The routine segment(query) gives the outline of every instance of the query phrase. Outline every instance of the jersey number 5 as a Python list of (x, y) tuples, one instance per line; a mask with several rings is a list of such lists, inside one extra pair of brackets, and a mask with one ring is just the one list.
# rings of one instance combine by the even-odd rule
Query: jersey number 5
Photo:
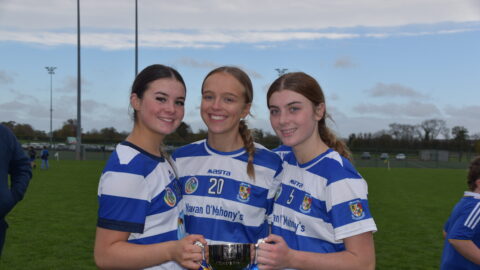
[(292, 200), (293, 202), (294, 196), (294, 191), (296, 190), (292, 189), (291, 193), (290, 193), (288, 201), (287, 199), (287, 204), (291, 204)]
[(211, 194), (217, 195), (222, 193), (224, 183), (224, 179), (220, 178), (210, 178), (210, 188), (208, 189), (208, 193)]

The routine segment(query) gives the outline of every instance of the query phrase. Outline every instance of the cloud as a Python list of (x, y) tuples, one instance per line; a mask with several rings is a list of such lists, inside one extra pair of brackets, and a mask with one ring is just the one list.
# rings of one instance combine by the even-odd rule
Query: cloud
[(470, 106), (459, 107), (451, 106), (447, 106), (446, 105), (445, 112), (448, 117), (462, 119), (462, 118), (466, 119), (470, 119), (478, 121), (480, 118), (480, 106), (476, 105), (472, 105)]
[[(30, 123), (35, 129), (44, 130), (49, 130), (49, 126), (50, 112), (49, 103), (41, 102), (34, 96), (25, 95), (19, 92), (10, 90), (15, 96), (13, 100), (8, 102), (0, 103), (0, 121), (9, 121), (13, 119), (19, 123)], [(82, 101), (82, 127), (84, 131), (89, 131), (94, 128), (97, 129), (114, 126), (119, 131), (131, 131), (131, 123), (127, 104), (123, 107), (116, 107), (109, 104), (90, 99), (86, 99)], [(53, 129), (57, 129), (61, 127), (66, 120), (77, 118), (77, 111), (76, 102), (76, 96), (72, 96), (62, 95), (55, 98), (53, 102), (53, 111), (52, 115)]]
[[(454, 34), (460, 32), (479, 31), (480, 27), (465, 29), (443, 30), (427, 32), (413, 32), (409, 33), (392, 31), (379, 33), (374, 29), (368, 29), (374, 32), (359, 33), (359, 29), (332, 29), (293, 31), (282, 30), (274, 31), (263, 31), (257, 30), (245, 31), (225, 30), (221, 31), (207, 30), (209, 31), (157, 30), (139, 33), (139, 46), (146, 48), (173, 48), (220, 49), (229, 44), (247, 44), (260, 49), (268, 49), (279, 45), (273, 43), (296, 41), (310, 41), (324, 39), (333, 40), (363, 38), (383, 38), (399, 36), (414, 36), (425, 35)], [(0, 42), (15, 42), (28, 43), (47, 46), (77, 45), (77, 34), (69, 30), (61, 32), (33, 31), (5, 30), (0, 29)], [(81, 35), (81, 43), (83, 47), (99, 48), (105, 50), (121, 50), (130, 49), (135, 47), (134, 33), (119, 33), (110, 29), (106, 29), (102, 31), (83, 31)], [(334, 65), (339, 68), (353, 67), (354, 63), (348, 58), (337, 59)]]
[(255, 79), (262, 79), (263, 77), (264, 76), (260, 73), (254, 70), (243, 67), (239, 67), (243, 70), (251, 77)]
[[(408, 36), (450, 34), (469, 31), (479, 31), (480, 11), (477, 1), (459, 0), (454, 3), (448, 0), (406, 0), (399, 4), (393, 4), (378, 0), (371, 0), (367, 3), (350, 0), (338, 2), (306, 0), (292, 1), (286, 0), (270, 1), (257, 1), (251, 0), (228, 2), (216, 0), (195, 1), (191, 0), (163, 1), (146, 0), (139, 3), (139, 46), (150, 48), (222, 48), (228, 44), (249, 44), (258, 49), (268, 49), (280, 42), (317, 40), (322, 39), (384, 38), (395, 36)], [(58, 0), (44, 0), (40, 8), (34, 0), (4, 1), (0, 7), (0, 41), (29, 43), (47, 46), (75, 45), (77, 41), (76, 8), (75, 3)], [(134, 4), (127, 1), (104, 0), (100, 2), (88, 0), (81, 3), (81, 32), (82, 46), (113, 50), (129, 49), (135, 47), (134, 32)], [(338, 59), (335, 67), (351, 67), (352, 62), (347, 59)]]
[(11, 97), (8, 99), (16, 101), (22, 101), (22, 103), (40, 103), (40, 100), (36, 97), (28, 94), (24, 94), (24, 91), (18, 90), (11, 88), (13, 89), (8, 89), (7, 92), (4, 97)]
[(335, 61), (334, 66), (336, 68), (351, 68), (356, 66), (349, 57), (341, 57)]
[(336, 101), (341, 99), (340, 98), (336, 93), (330, 93), (328, 96), (328, 100)]
[[(76, 76), (66, 76), (62, 81), (59, 87), (55, 87), (55, 85), (52, 87), (54, 87), (54, 91), (57, 91), (62, 93), (76, 95), (77, 93), (77, 86), (78, 82)], [(93, 85), (92, 84), (91, 82), (83, 78), (82, 77), (81, 82), (82, 93), (87, 90), (88, 92), (88, 88)], [(75, 103), (76, 105), (76, 100)]]
[(192, 58), (188, 57), (183, 57), (177, 61), (178, 64), (190, 67), (197, 68), (204, 68), (211, 69), (215, 68), (219, 66), (219, 64), (209, 61), (198, 61)]
[(2, 84), (6, 84), (13, 83), (14, 81), (14, 80), (13, 76), (9, 74), (5, 71), (0, 70), (0, 85)]
[(469, 131), (469, 135), (480, 134), (480, 126), (478, 125), (480, 117), (480, 106), (476, 105), (472, 105), (470, 106), (457, 107), (455, 106), (446, 106), (444, 109), (445, 112), (447, 125), (451, 128), (455, 126), (461, 126), (465, 127)]
[(378, 83), (372, 88), (365, 91), (372, 97), (399, 97), (420, 98), (424, 98), (425, 96), (419, 92), (409, 87), (396, 83), (390, 84)]
[(6, 102), (0, 105), (0, 121), (10, 121), (14, 118), (17, 123), (31, 123), (33, 127), (37, 128), (42, 127), (42, 130), (47, 130), (47, 126), (49, 125), (49, 110), (45, 106), (38, 103), (37, 104), (33, 103), (34, 104), (27, 103), (23, 101), (19, 101), (15, 100), (15, 101)]
[[(223, 64), (221, 64), (209, 61), (199, 61), (195, 59), (188, 57), (184, 57), (176, 61), (176, 63), (182, 65), (194, 68), (205, 69), (211, 70), (218, 67), (223, 66)], [(238, 66), (238, 68), (242, 69), (244, 71), (250, 76), (255, 79), (259, 79), (263, 78), (262, 74), (259, 73), (251, 69), (242, 66)], [(236, 66), (238, 65), (234, 65), (232, 66)]]
[(379, 105), (375, 104), (361, 104), (354, 107), (354, 111), (361, 114), (366, 114), (382, 116), (383, 115), (387, 116), (402, 117), (429, 118), (436, 117), (440, 117), (441, 113), (439, 109), (433, 104), (423, 103), (414, 101), (409, 103), (403, 104), (388, 103)]
[[(240, 1), (206, 0), (202, 1), (180, 0), (174, 2), (163, 0), (147, 0), (138, 2), (139, 28), (150, 30), (166, 30), (174, 25), (178, 29), (197, 29), (201, 30), (212, 29), (240, 31), (256, 29), (262, 31), (275, 31), (279, 29), (320, 29), (330, 27), (353, 27), (358, 26), (385, 27), (409, 24), (431, 24), (448, 21), (453, 22), (480, 21), (479, 2), (474, 0), (406, 0), (396, 3), (378, 0), (360, 1), (351, 0), (335, 1), (301, 0), (297, 1), (283, 0), (267, 0), (263, 1), (251, 0)], [(51, 0), (44, 0), (40, 6), (35, 0), (10, 1), (3, 1), (0, 10), (0, 25), (19, 30), (30, 28), (41, 29), (60, 29), (76, 27), (76, 5), (75, 1)], [(99, 1), (87, 0), (81, 2), (82, 27), (88, 28), (134, 29), (134, 2), (109, 0)]]
[[(233, 43), (254, 44), (265, 42), (283, 42), (297, 40), (337, 39), (354, 38), (359, 36), (357, 34), (347, 33), (326, 33), (309, 31), (291, 32), (280, 31), (276, 32), (244, 31), (240, 32), (236, 31), (222, 32), (208, 31), (196, 32), (168, 31), (150, 31), (139, 36), (139, 46), (143, 47), (158, 48), (210, 48), (215, 49), (222, 48), (227, 44)], [(30, 43), (48, 46), (77, 45), (77, 37), (76, 33), (63, 32), (41, 32), (0, 30), (0, 41)], [(106, 31), (102, 33), (88, 32), (82, 32), (81, 43), (83, 47), (89, 47), (100, 48), (106, 50), (120, 50), (134, 48), (135, 42), (133, 33), (118, 33)]]

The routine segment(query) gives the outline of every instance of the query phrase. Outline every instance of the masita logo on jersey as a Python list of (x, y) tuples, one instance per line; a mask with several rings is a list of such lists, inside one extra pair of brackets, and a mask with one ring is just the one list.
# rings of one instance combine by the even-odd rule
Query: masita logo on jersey
[(239, 192), (237, 198), (239, 200), (243, 202), (248, 202), (250, 198), (251, 187), (250, 185), (245, 183), (241, 183), (239, 188)]
[(349, 202), (349, 207), (352, 214), (352, 219), (356, 220), (361, 219), (365, 216), (365, 213), (364, 213), (362, 204), (360, 200), (354, 200), (356, 201)]
[(167, 205), (171, 207), (175, 206), (176, 202), (176, 196), (172, 189), (170, 187), (166, 187), (165, 190), (164, 200)]
[(226, 170), (220, 169), (208, 169), (207, 173), (210, 174), (222, 175), (226, 176), (230, 176), (231, 174), (231, 172)]
[(197, 190), (199, 181), (198, 180), (196, 177), (190, 177), (185, 184), (185, 193), (187, 194), (191, 194), (195, 192)]
[(299, 210), (303, 213), (309, 213), (311, 210), (312, 198), (310, 194), (306, 193), (304, 197), (301, 205)]

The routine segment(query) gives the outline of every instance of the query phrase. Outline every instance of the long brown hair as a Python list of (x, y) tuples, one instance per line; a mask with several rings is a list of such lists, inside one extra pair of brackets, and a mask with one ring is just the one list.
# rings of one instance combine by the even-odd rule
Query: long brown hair
[[(229, 66), (223, 66), (215, 69), (209, 72), (204, 79), (202, 83), (202, 93), (203, 91), (204, 85), (207, 78), (216, 73), (226, 73), (232, 76), (244, 87), (245, 103), (248, 104), (252, 103), (253, 99), (253, 88), (252, 83), (248, 75), (244, 71), (237, 67)], [(239, 131), (247, 153), (248, 153), (247, 172), (248, 176), (252, 179), (255, 179), (255, 173), (253, 164), (255, 149), (253, 137), (247, 125), (245, 120), (241, 120), (239, 126)]]
[(334, 133), (326, 126), (326, 118), (332, 119), (330, 115), (327, 113), (324, 93), (316, 80), (308, 74), (301, 72), (293, 72), (291, 73), (286, 73), (275, 80), (270, 87), (267, 93), (267, 103), (269, 106), (269, 101), (272, 94), (281, 90), (289, 90), (302, 95), (312, 102), (315, 107), (323, 103), (325, 104), (325, 112), (321, 120), (318, 121), (318, 131), (321, 139), (328, 147), (332, 148), (346, 158), (351, 160), (351, 155), (350, 151), (344, 142), (336, 137)]

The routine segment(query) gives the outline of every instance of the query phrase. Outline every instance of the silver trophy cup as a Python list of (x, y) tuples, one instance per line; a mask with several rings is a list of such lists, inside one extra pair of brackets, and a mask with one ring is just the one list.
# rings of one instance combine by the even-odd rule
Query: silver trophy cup
[(245, 270), (249, 269), (254, 262), (255, 256), (255, 244), (236, 244), (233, 243), (231, 244), (209, 245), (209, 262), (214, 270)]

